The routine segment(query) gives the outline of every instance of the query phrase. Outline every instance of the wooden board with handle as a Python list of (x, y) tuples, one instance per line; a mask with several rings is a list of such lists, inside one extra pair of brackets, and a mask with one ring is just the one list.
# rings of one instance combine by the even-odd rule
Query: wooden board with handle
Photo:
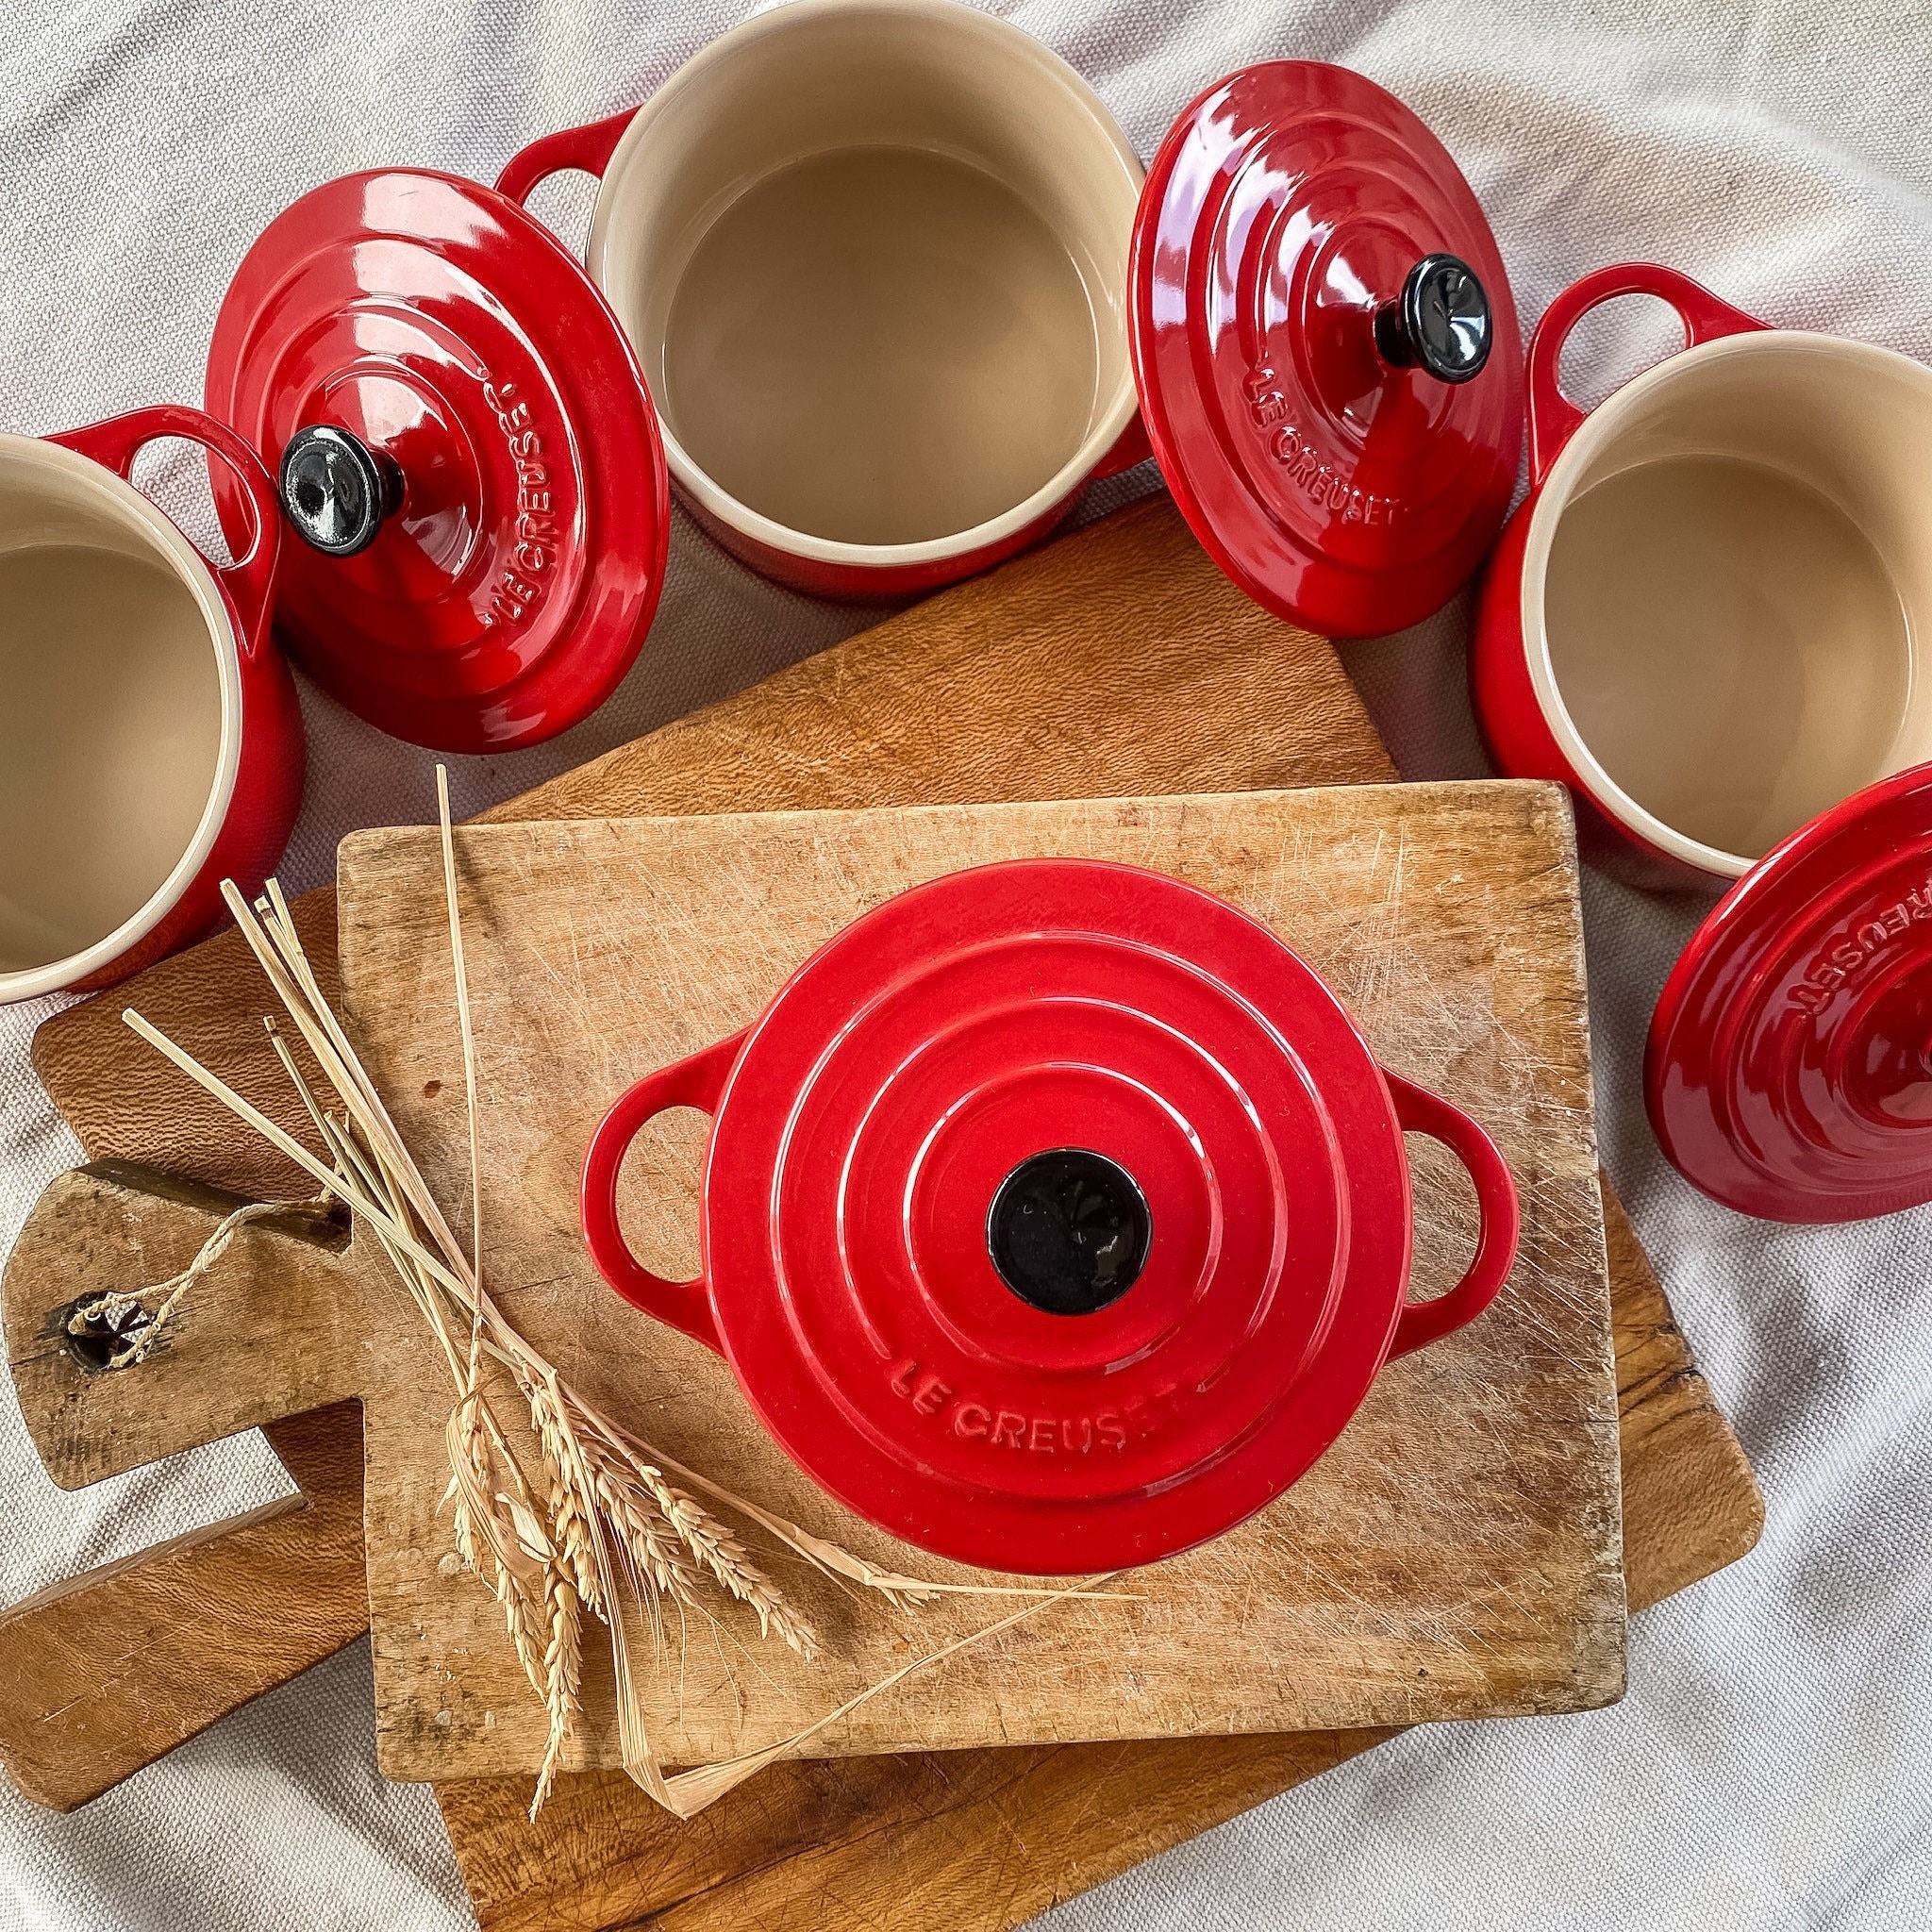
[[(1396, 774), (1331, 645), (1262, 614), (1213, 568), (1167, 498), (1159, 496), (926, 601), (731, 698), (617, 749), (483, 815), (496, 820), (842, 807), (1389, 781)], [(0, 1611), (0, 1633), (20, 1667), (0, 1674), (0, 1761), (27, 1762), (47, 1803), (80, 1804), (235, 1707), (313, 1664), (367, 1625), (359, 1537), (346, 1546), (332, 1528), (360, 1467), (360, 1431), (341, 1425), (322, 1462), (306, 1437), (284, 1457), (316, 1507), (213, 1526), (170, 1557), (166, 1575), (133, 1558), (91, 1595), (87, 1577), (63, 1585), (60, 1614), (22, 1624), (27, 1606)], [(91, 1160), (125, 1159), (253, 1198), (301, 1194), (305, 1177), (130, 1036), (118, 1015), (129, 998), (293, 1132), (304, 1124), (251, 1010), (255, 965), (237, 936), (226, 932), (43, 1023), (33, 1040), (34, 1067)], [(242, 1633), (232, 1674), (154, 1673), (169, 1691), (87, 1729), (53, 1722), (83, 1689), (58, 1630), (100, 1611), (101, 1641), (87, 1653), (102, 1685), (125, 1681), (127, 1660), (107, 1640), (110, 1628), (194, 1654), (193, 1632), (208, 1626)], [(297, 901), (296, 920), (325, 984), (335, 989), (334, 889), (324, 887)], [(159, 1602), (189, 1587), (197, 1615), (178, 1622), (149, 1605), (149, 1586)]]
[[(1386, 781), (1394, 772), (1329, 647), (1258, 616), (1211, 568), (1165, 500), (1155, 500), (939, 598), (500, 809), (506, 819), (1078, 794), (1087, 790)], [(779, 1767), (681, 1829), (615, 1774), (566, 1777), (537, 1826), (526, 1824), (527, 1781), (482, 1779), (438, 1789), (467, 1884), (487, 1924), (620, 1925), (675, 1909), (683, 1925), (733, 1926), (744, 1890), (796, 1866), (794, 1925), (925, 1924), (915, 1877), (925, 1854), (891, 1801), (894, 1760), (878, 1759), (874, 1801), (818, 1811), (808, 1765)], [(1752, 1476), (1606, 1186), (1624, 1441), (1625, 1558), (1633, 1606), (1695, 1580), (1750, 1549), (1762, 1518)], [(1313, 1773), (1327, 1746), (1255, 1740), (1108, 1747), (1108, 1844), (1097, 1843), (1094, 1809), (1077, 1832), (1035, 1828), (1021, 1852), (997, 1804), (957, 1812), (951, 1830), (971, 1876), (953, 1890), (964, 1924), (1005, 1926)], [(69, 1615), (85, 1624), (107, 1594), (134, 1598), (137, 1615), (100, 1622), (85, 1673), (63, 1674), (66, 1646), (53, 1619), (1, 1617), (0, 1758), (46, 1766), (48, 1802), (80, 1803), (220, 1713), (192, 1668), (162, 1670), (174, 1702), (145, 1707), (142, 1726), (52, 1721), (90, 1691), (112, 1717), (130, 1665), (202, 1653), (198, 1625), (143, 1612), (178, 1586), (173, 1557), (158, 1577), (134, 1562), (96, 1588), (70, 1586)], [(116, 1018), (120, 1002), (92, 1001), (55, 1017), (35, 1040), (36, 1066), (92, 1158), (160, 1155), (177, 1171), (254, 1194), (290, 1193), (291, 1174), (143, 1054)], [(323, 1605), (348, 1629), (366, 1616), (360, 1552), (324, 1535), (238, 1565), (222, 1561), (222, 1530), (190, 1562), (193, 1602), (213, 1626), (242, 1637), (266, 1690), (322, 1654), (301, 1634)], [(153, 970), (133, 991), (168, 1030), (256, 1070), (256, 1087), (294, 1125), (258, 1035), (222, 1025), (247, 965), (231, 937)], [(321, 1491), (359, 1497), (360, 1427), (343, 1421)], [(299, 912), (313, 953), (333, 961), (332, 894), (318, 893)], [(955, 1780), (975, 1766), (996, 1780), (1013, 1753), (947, 1754), (937, 1764)], [(291, 1511), (269, 1528), (292, 1540), (308, 1533), (308, 1512)], [(1102, 696), (1123, 708), (1123, 728), (1108, 730)]]
[(354, 1641), (369, 1627), (363, 1557), (360, 1409), (353, 1401), (270, 1423), (264, 1432), (298, 1489), (294, 1494), (54, 1585), (0, 1611), (0, 1763), (25, 1796), (62, 1812), (85, 1804), (234, 1710)]
[[(1595, 1174), (1574, 845), (1567, 805), (1556, 787), (1507, 782), (462, 828), (455, 841), (477, 1046), (487, 1261), (508, 1314), (596, 1406), (663, 1456), (839, 1542), (885, 1571), (972, 1580), (865, 1525), (817, 1489), (767, 1437), (717, 1357), (622, 1305), (591, 1267), (576, 1217), (577, 1180), (591, 1129), (625, 1085), (748, 1024), (793, 966), (866, 908), (924, 879), (999, 858), (1060, 853), (1150, 867), (1213, 891), (1274, 928), (1343, 998), (1384, 1064), (1474, 1112), (1506, 1153), (1524, 1204), (1524, 1236), (1509, 1284), (1483, 1320), (1388, 1368), (1334, 1450), (1269, 1510), (1194, 1553), (1134, 1572), (1131, 1598), (1060, 1606), (861, 1706), (813, 1740), (816, 1754), (1285, 1729), (1588, 1707), (1622, 1693), (1624, 1602), (1607, 1277)], [(92, 1176), (54, 1185), (30, 1216), (5, 1277), (6, 1341), (24, 1415), (57, 1481), (86, 1482), (275, 1416), (357, 1392), (366, 1406), (365, 1534), (375, 1650), (379, 1762), (394, 1777), (484, 1775), (536, 1768), (548, 1736), (488, 1591), (448, 1561), (445, 1369), (376, 1243), (360, 1228), (346, 1249), (265, 1222), (242, 1229), (144, 1360), (122, 1372), (89, 1372), (61, 1325), (75, 1296), (171, 1277), (212, 1231), (219, 1210)], [(358, 833), (341, 847), (339, 916), (344, 1014), (434, 1193), (463, 1222), (469, 1138), (439, 841), (430, 829)], [(853, 1608), (807, 1574), (788, 1582), (824, 1638), (814, 1664), (764, 1646), (742, 1615), (643, 1677), (649, 1732), (666, 1763), (704, 1763), (771, 1748), (920, 1654), (993, 1620), (1001, 1607), (953, 1596), (911, 1618)], [(1416, 1177), (1416, 1283), (1441, 1290), (1462, 1270), (1474, 1238), (1461, 1170), (1422, 1142)], [(660, 1255), (691, 1215), (694, 1163), (671, 1154), (631, 1203)], [(586, 1764), (617, 1762), (615, 1709), (593, 1667), (580, 1741)]]

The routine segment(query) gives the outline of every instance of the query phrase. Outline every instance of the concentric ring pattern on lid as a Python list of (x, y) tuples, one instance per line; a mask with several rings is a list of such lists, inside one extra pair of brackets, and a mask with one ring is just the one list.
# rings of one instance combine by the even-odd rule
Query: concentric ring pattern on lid
[(637, 655), (661, 589), (669, 530), (668, 475), (653, 408), (627, 338), (579, 264), (534, 219), (492, 190), (440, 173), (392, 170), (343, 177), (310, 192), (270, 224), (243, 259), (215, 325), (208, 364), (207, 407), (250, 441), (280, 478), (291, 534), (277, 584), (275, 632), (300, 664), (344, 705), (393, 735), (450, 751), (499, 751), (537, 742), (584, 717), (612, 691)]
[(1360, 1402), (1387, 1352), (1405, 1291), (1410, 1224), (1406, 1163), (1385, 1085), (1350, 1019), (1315, 975), (1264, 928), (1224, 902), (1167, 877), (1115, 865), (1049, 860), (966, 870), (895, 897), (849, 927), (798, 971), (747, 1040), (720, 1105), (707, 1172), (705, 1245), (718, 1330), (741, 1384), (774, 1435), (820, 1482), (870, 1520), (934, 1552), (994, 1568), (1066, 1573), (1149, 1561), (1216, 1535), (1282, 1491), (1326, 1448)]
[(1738, 1210), (1788, 1223), (1824, 1223), (1866, 1218), (1932, 1202), (1932, 765), (1920, 765), (1866, 789), (1803, 827), (1737, 884), (1695, 934), (1666, 983), (1650, 1028), (1644, 1078), (1650, 1116), (1668, 1157), (1700, 1188)]
[(1436, 610), (1475, 569), (1502, 523), (1516, 478), (1523, 426), (1523, 360), (1516, 316), (1502, 262), (1481, 208), (1448, 153), (1413, 112), (1374, 83), (1341, 67), (1281, 61), (1241, 70), (1205, 92), (1173, 127), (1150, 169), (1134, 234), (1128, 309), (1131, 348), (1148, 434), (1172, 491), (1204, 545), (1231, 578), (1264, 606), (1325, 636), (1392, 632)]

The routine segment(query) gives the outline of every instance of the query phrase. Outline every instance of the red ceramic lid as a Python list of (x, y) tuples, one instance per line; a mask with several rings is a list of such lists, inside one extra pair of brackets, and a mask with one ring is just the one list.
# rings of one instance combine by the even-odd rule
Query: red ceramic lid
[(841, 932), (792, 976), (745, 1041), (717, 1108), (705, 1180), (704, 1243), (711, 1306), (724, 1351), (763, 1423), (798, 1463), (858, 1512), (911, 1542), (968, 1563), (1041, 1573), (1092, 1572), (1150, 1561), (1215, 1536), (1278, 1495), (1328, 1447), (1361, 1401), (1389, 1350), (1408, 1274), (1410, 1207), (1403, 1141), (1381, 1074), (1342, 1007), (1268, 930), (1224, 902), (1165, 876), (1091, 861), (1024, 861), (960, 872), (892, 898)]
[(1932, 1202), (1932, 765), (1919, 765), (1861, 791), (1802, 828), (1738, 882), (1698, 931), (1667, 981), (1650, 1029), (1645, 1074), (1649, 1113), (1667, 1156), (1697, 1186), (1735, 1209), (1778, 1221), (1820, 1224), (1866, 1218)]
[(275, 632), (305, 669), (350, 708), (396, 736), (452, 752), (503, 751), (541, 741), (589, 714), (618, 684), (639, 650), (661, 588), (669, 529), (668, 475), (654, 411), (627, 338), (581, 267), (544, 227), (494, 190), (441, 174), (393, 169), (338, 179), (303, 197), (268, 226), (244, 258), (215, 323), (207, 375), (207, 407), (253, 443), (278, 476), (291, 533), (276, 587)]
[(1128, 311), (1130, 342), (1148, 435), (1174, 495), (1204, 545), (1234, 582), (1271, 610), (1327, 636), (1393, 632), (1435, 611), (1475, 570), (1502, 522), (1516, 478), (1523, 423), (1523, 354), (1507, 280), (1483, 211), (1447, 152), (1408, 108), (1360, 75), (1317, 62), (1275, 62), (1239, 71), (1204, 93), (1173, 127), (1150, 169), (1133, 238)]

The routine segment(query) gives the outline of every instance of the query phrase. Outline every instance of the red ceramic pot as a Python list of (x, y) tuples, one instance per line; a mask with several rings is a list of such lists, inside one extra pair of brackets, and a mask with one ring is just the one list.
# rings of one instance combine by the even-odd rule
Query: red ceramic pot
[[(1932, 619), (1932, 563), (1916, 533), (1923, 452), (1932, 432), (1932, 371), (1890, 351), (1824, 335), (1769, 328), (1671, 269), (1636, 263), (1592, 273), (1557, 299), (1537, 327), (1527, 362), (1531, 493), (1506, 528), (1484, 578), (1471, 656), (1475, 717), (1498, 770), (1507, 775), (1557, 779), (1571, 787), (1590, 855), (1640, 884), (1716, 889), (1736, 880), (1799, 826), (1885, 774), (1932, 754), (1932, 714), (1917, 641)], [(1683, 320), (1687, 347), (1624, 386), (1588, 416), (1561, 392), (1557, 366), (1571, 330), (1600, 303), (1636, 292), (1668, 301)]]
[(1087, 485), (1153, 453), (1201, 541), (1241, 589), (1273, 610), (1333, 637), (1386, 633), (1426, 616), (1474, 571), (1507, 507), (1521, 438), (1520, 354), (1507, 279), (1480, 208), (1445, 151), (1406, 108), (1360, 75), (1311, 62), (1274, 62), (1229, 75), (1188, 108), (1147, 173), (1097, 96), (1074, 72), (1016, 27), (949, 0), (800, 0), (750, 19), (685, 65), (643, 108), (539, 141), (509, 162), (497, 186), (517, 202), (566, 168), (599, 178), (587, 266), (625, 325), (661, 408), (670, 473), (696, 518), (727, 550), (781, 583), (842, 598), (908, 595), (974, 573), (1048, 532)]
[(625, 325), (663, 409), (668, 462), (682, 497), (713, 539), (754, 569), (808, 593), (856, 600), (915, 595), (983, 570), (1046, 534), (1070, 509), (1086, 482), (1145, 458), (1120, 317), (1127, 247), (1142, 175), (1141, 161), (1087, 82), (1035, 40), (1001, 20), (942, 0), (799, 0), (742, 23), (685, 65), (643, 108), (537, 142), (508, 164), (496, 185), (520, 203), (550, 174), (580, 168), (602, 183), (586, 263)]
[[(1471, 662), (1474, 711), (1499, 771), (1568, 783), (1591, 856), (1638, 883), (1730, 888), (1672, 971), (1652, 1023), (1645, 1059), (1645, 1100), (1663, 1151), (1696, 1186), (1741, 1212), (1800, 1224), (1861, 1219), (1932, 1200), (1932, 692), (1922, 640), (1932, 635), (1932, 552), (1924, 537), (1924, 451), (1932, 445), (1932, 370), (1881, 348), (1759, 324), (1673, 270), (1640, 263), (1590, 275), (1550, 307), (1529, 350), (1530, 494), (1498, 542), (1482, 591)], [(1591, 308), (1630, 292), (1660, 296), (1679, 312), (1688, 345), (1586, 414), (1562, 394), (1557, 376), (1564, 340)]]
[[(0, 714), (0, 1002), (107, 986), (199, 937), (225, 917), (219, 884), (227, 876), (255, 892), (280, 855), (299, 806), (305, 761), (300, 717), (290, 675), (269, 637), (269, 611), (281, 528), (274, 488), (253, 451), (223, 425), (195, 409), (163, 405), (46, 440), (0, 435), (0, 601), (31, 647), (9, 654)], [(220, 458), (239, 514), (238, 561), (213, 566), (127, 478), (138, 451), (161, 437), (189, 438)]]
[[(860, 1515), (925, 1550), (997, 1569), (1064, 1574), (1154, 1561), (1225, 1531), (1283, 1492), (1330, 1446), (1390, 1357), (1430, 1343), (1479, 1315), (1510, 1271), (1518, 1211), (1508, 1169), (1481, 1127), (1457, 1108), (1379, 1068), (1348, 1014), (1314, 974), (1263, 926), (1220, 899), (1163, 875), (1097, 861), (1029, 860), (965, 870), (900, 894), (849, 925), (798, 969), (752, 1026), (633, 1086), (597, 1128), (584, 1165), (581, 1213), (592, 1257), (620, 1295), (724, 1356), (764, 1425), (802, 1468)], [(653, 1115), (686, 1105), (712, 1114), (701, 1196), (702, 1276), (667, 1282), (635, 1260), (617, 1223), (616, 1185), (625, 1149)], [(1470, 1170), (1482, 1213), (1478, 1249), (1462, 1279), (1434, 1301), (1407, 1305), (1412, 1208), (1404, 1130), (1441, 1139)]]

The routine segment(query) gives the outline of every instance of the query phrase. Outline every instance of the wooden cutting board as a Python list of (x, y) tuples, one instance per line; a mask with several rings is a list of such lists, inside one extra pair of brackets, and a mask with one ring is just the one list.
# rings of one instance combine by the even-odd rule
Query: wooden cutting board
[[(1118, 859), (1186, 877), (1266, 921), (1336, 987), (1387, 1064), (1473, 1111), (1503, 1146), (1526, 1207), (1519, 1264), (1485, 1320), (1388, 1370), (1336, 1450), (1274, 1507), (1199, 1552), (1134, 1573), (1132, 1602), (1068, 1604), (862, 1707), (815, 1741), (824, 1754), (1300, 1728), (1587, 1707), (1622, 1692), (1624, 1616), (1614, 1397), (1570, 813), (1556, 787), (1496, 783), (464, 829), (457, 838), (479, 1061), (488, 1259), (509, 1316), (599, 1406), (663, 1453), (894, 1571), (959, 1577), (839, 1509), (769, 1441), (715, 1356), (619, 1303), (588, 1262), (575, 1206), (584, 1146), (606, 1105), (636, 1077), (747, 1024), (796, 963), (873, 904), (962, 864), (1053, 853)], [(6, 1281), (8, 1345), (25, 1417), (58, 1481), (89, 1481), (264, 1419), (358, 1392), (366, 1405), (366, 1525), (381, 1765), (393, 1777), (484, 1775), (536, 1768), (547, 1731), (485, 1590), (448, 1562), (445, 1371), (373, 1241), (331, 1252), (302, 1228), (249, 1227), (182, 1307), (164, 1344), (125, 1374), (89, 1373), (60, 1339), (75, 1291), (124, 1289), (172, 1274), (209, 1233), (219, 1208), (80, 1178), (50, 1190), (25, 1226)], [(438, 1199), (464, 1199), (468, 1159), (460, 1055), (435, 833), (412, 829), (354, 835), (340, 855), (344, 1012)], [(792, 1583), (827, 1642), (815, 1665), (758, 1645), (750, 1626), (685, 1647), (647, 1683), (649, 1730), (667, 1763), (708, 1762), (776, 1744), (915, 1656), (993, 1620), (996, 1608), (957, 1596), (914, 1618), (855, 1612), (841, 1591)], [(1424, 1159), (1417, 1192), (1417, 1282), (1447, 1286), (1473, 1245), (1467, 1185), (1451, 1161)], [(689, 1143), (649, 1178), (635, 1224), (659, 1254), (694, 1212)], [(608, 1686), (592, 1678), (581, 1761), (618, 1762)]]
[[(1387, 780), (1393, 771), (1331, 649), (1261, 617), (1225, 586), (1164, 498), (1153, 500), (938, 598), (500, 809), (506, 819), (1077, 794), (1083, 791)], [(626, 1925), (660, 1914), (686, 1928), (766, 1924), (758, 1898), (783, 1897), (786, 1926), (926, 1925), (935, 1881), (962, 1926), (1004, 1927), (1308, 1776), (1380, 1732), (847, 1761), (828, 1782), (816, 1763), (776, 1766), (689, 1826), (675, 1824), (615, 1773), (564, 1778), (537, 1825), (527, 1824), (528, 1780), (474, 1780), (437, 1790), (474, 1903), (490, 1926)], [(0, 1757), (41, 1803), (76, 1805), (348, 1640), (367, 1623), (360, 1544), (360, 1431), (353, 1404), (267, 1431), (305, 1490), (298, 1507), (207, 1530), (0, 1615)], [(1747, 1552), (1762, 1523), (1755, 1482), (1606, 1183), (1624, 1438), (1624, 1556), (1633, 1607), (1685, 1586)], [(288, 1193), (298, 1177), (217, 1115), (195, 1117), (196, 1091), (156, 1068), (114, 1017), (121, 1002), (93, 1000), (57, 1016), (36, 1036), (36, 1068), (93, 1159), (160, 1151), (180, 1172), (249, 1193)], [(267, 1071), (263, 1043), (245, 1025), (223, 1034), (245, 957), (224, 938), (142, 975), (140, 1002), (174, 1033)], [(311, 950), (333, 961), (333, 918), (304, 909)], [(1110, 733), (1093, 697), (1124, 685), (1124, 726)], [(1049, 1803), (1056, 1766), (1082, 1802)], [(1027, 1817), (1024, 1846), (1015, 1842), (1007, 1795)], [(932, 1800), (936, 1786), (974, 1793), (957, 1806)], [(269, 1103), (297, 1124), (270, 1079)]]
[[(1262, 613), (1220, 575), (1165, 496), (1151, 499), (913, 608), (729, 699), (640, 739), (484, 815), (500, 820), (842, 807), (1387, 781), (1396, 774), (1331, 646)], [(42, 1803), (76, 1806), (244, 1703), (334, 1652), (368, 1626), (360, 1537), (360, 1434), (271, 1423), (264, 1432), (303, 1487), (307, 1504), (248, 1514), (0, 1612), (10, 1673), (0, 1660), (0, 1755)], [(256, 968), (238, 937), (227, 932), (158, 964), (114, 992), (64, 1009), (41, 1026), (32, 1044), (36, 1071), (92, 1160), (127, 1159), (249, 1197), (305, 1192), (305, 1176), (136, 1041), (118, 1018), (128, 998), (293, 1132), (305, 1124), (251, 1011)], [(336, 985), (333, 888), (305, 894), (295, 915), (325, 986)], [(73, 1715), (84, 1702), (99, 1708), (85, 1727)]]

